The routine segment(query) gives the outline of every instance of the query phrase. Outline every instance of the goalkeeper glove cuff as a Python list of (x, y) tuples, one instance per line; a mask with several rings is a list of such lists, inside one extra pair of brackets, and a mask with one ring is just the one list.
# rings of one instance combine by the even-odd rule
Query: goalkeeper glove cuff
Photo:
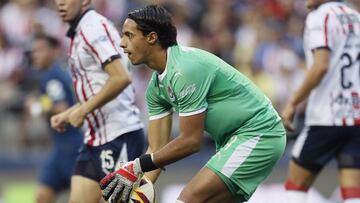
[[(142, 172), (147, 172), (155, 170), (159, 168), (158, 165), (157, 167), (153, 161), (153, 154), (144, 154), (139, 157), (140, 163), (140, 165)], [(160, 169), (164, 170), (163, 168)]]

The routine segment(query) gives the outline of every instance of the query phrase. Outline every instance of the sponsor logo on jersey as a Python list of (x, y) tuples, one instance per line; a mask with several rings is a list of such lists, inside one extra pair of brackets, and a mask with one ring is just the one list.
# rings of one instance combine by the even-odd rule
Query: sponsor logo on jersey
[(339, 14), (335, 16), (339, 19), (339, 20), (342, 25), (345, 25), (358, 23), (360, 22), (359, 17), (354, 14)]

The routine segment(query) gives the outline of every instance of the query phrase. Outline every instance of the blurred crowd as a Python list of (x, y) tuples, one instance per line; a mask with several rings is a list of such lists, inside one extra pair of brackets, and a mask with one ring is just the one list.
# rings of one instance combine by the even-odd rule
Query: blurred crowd
[[(174, 1), (169, 0), (93, 0), (94, 8), (114, 22), (120, 28), (122, 22), (128, 11), (138, 8), (146, 4), (162, 4), (169, 10), (178, 29), (178, 42), (183, 45), (201, 48), (212, 52), (231, 64), (238, 70), (252, 79), (270, 98), (278, 110), (281, 110), (288, 96), (303, 79), (305, 68), (302, 37), (304, 22), (307, 11), (304, 0), (181, 0)], [(61, 21), (57, 14), (54, 0), (0, 0), (0, 139), (1, 151), (16, 152), (29, 149), (34, 145), (42, 146), (47, 142), (46, 129), (46, 118), (39, 116), (36, 110), (26, 108), (26, 99), (29, 95), (36, 94), (38, 73), (33, 68), (29, 57), (31, 40), (34, 35), (40, 33), (46, 33), (59, 39), (62, 43), (63, 56), (58, 59), (66, 69), (67, 46), (68, 42), (65, 36), (68, 26)], [(132, 70), (137, 93), (137, 101), (146, 119), (146, 109), (144, 95), (148, 79), (151, 73), (149, 69), (133, 66)], [(15, 144), (10, 140), (16, 140)], [(353, 1), (359, 4), (358, 0)]]

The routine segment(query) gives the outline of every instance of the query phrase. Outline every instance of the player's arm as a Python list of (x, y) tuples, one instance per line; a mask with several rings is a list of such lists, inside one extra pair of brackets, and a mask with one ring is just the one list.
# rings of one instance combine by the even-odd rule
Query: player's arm
[(282, 113), (283, 122), (285, 126), (288, 130), (293, 130), (294, 128), (292, 121), (295, 112), (296, 106), (307, 98), (312, 90), (319, 84), (326, 73), (328, 69), (330, 57), (330, 50), (325, 48), (313, 50), (314, 62), (311, 68), (307, 72), (304, 80), (300, 87), (294, 93), (290, 98), (287, 103)]
[[(172, 122), (172, 114), (171, 114), (162, 118), (154, 120), (150, 120), (149, 122), (148, 133), (148, 137), (149, 147), (146, 153), (149, 154), (156, 151), (160, 149), (168, 143), (170, 139)], [(153, 183), (155, 182), (160, 174), (161, 170), (157, 168), (157, 170), (152, 171), (145, 174)]]
[(93, 97), (86, 102), (82, 103), (79, 108), (71, 113), (77, 116), (70, 116), (70, 123), (75, 127), (79, 127), (81, 126), (85, 116), (96, 109), (101, 107), (113, 99), (131, 83), (131, 78), (127, 70), (123, 65), (119, 59), (116, 59), (111, 62), (105, 65), (104, 69), (109, 76), (105, 84), (99, 92)]
[(179, 106), (179, 135), (162, 148), (160, 150), (153, 152), (153, 162), (158, 167), (163, 167), (199, 151), (202, 144), (206, 110), (208, 106), (207, 100), (207, 96), (213, 80), (215, 76), (212, 72), (207, 72), (207, 68), (200, 63), (192, 61), (188, 61), (183, 67), (192, 67), (182, 69), (180, 73), (173, 76), (172, 82), (174, 94)]
[(69, 115), (75, 110), (81, 106), (79, 105), (81, 104), (77, 103), (76, 104), (72, 106), (64, 111), (53, 115), (50, 119), (50, 123), (52, 128), (59, 132), (63, 132), (66, 130), (65, 126), (69, 121)]
[(121, 57), (119, 52), (113, 42), (116, 36), (114, 34), (112, 37), (107, 27), (101, 24), (90, 24), (90, 25), (82, 27), (80, 32), (83, 39), (87, 46), (89, 53), (92, 53), (92, 57), (100, 64), (104, 70), (109, 76), (106, 82), (100, 91), (94, 96), (86, 102), (81, 104), (81, 106), (72, 113), (69, 120), (71, 125), (75, 127), (80, 127), (82, 124), (86, 115), (91, 112), (101, 107), (113, 99), (123, 90), (131, 83), (131, 78), (126, 66), (122, 63), (120, 59)]
[[(152, 154), (146, 154), (139, 157), (132, 161), (128, 162), (117, 171), (104, 177), (100, 182), (101, 187), (104, 199), (108, 199), (112, 193), (114, 198), (119, 197), (120, 191), (113, 188), (125, 188), (122, 193), (122, 199), (125, 201), (134, 184), (141, 176), (145, 172), (157, 171), (151, 173), (147, 173), (154, 182), (159, 174), (159, 169), (169, 164), (177, 161), (200, 150), (203, 135), (205, 115), (205, 111), (208, 105), (206, 101), (206, 96), (209, 90), (213, 78), (213, 74), (194, 74), (193, 68), (187, 70), (187, 71), (177, 75), (173, 82), (174, 93), (182, 96), (176, 98), (179, 104), (180, 126), (180, 135), (169, 142), (170, 126), (167, 121), (160, 118), (170, 117), (172, 105), (161, 97), (157, 88), (157, 76), (154, 74), (149, 84), (147, 92), (147, 102), (151, 122), (150, 123), (149, 142)], [(206, 68), (199, 65), (197, 70), (203, 73)], [(181, 90), (190, 90), (181, 94)], [(187, 67), (194, 67), (191, 64)], [(161, 132), (161, 135), (156, 134)]]
[(292, 105), (296, 106), (307, 98), (311, 91), (312, 90), (319, 84), (326, 73), (328, 69), (329, 64), (330, 52), (328, 49), (324, 48), (320, 49), (317, 49), (313, 51), (314, 59), (314, 63), (311, 68), (307, 71), (306, 76), (304, 81), (299, 88), (292, 96), (289, 101)]
[(179, 135), (162, 148), (154, 153), (153, 154), (153, 162), (158, 167), (163, 167), (199, 151), (202, 144), (206, 110), (208, 106), (207, 99), (207, 95), (215, 76), (212, 72), (207, 72), (208, 70), (204, 65), (195, 61), (188, 60), (184, 66), (185, 67), (190, 67), (181, 70), (180, 74), (174, 75), (172, 82), (173, 82), (173, 90), (179, 106)]
[[(180, 118), (180, 135), (168, 143), (170, 131), (171, 121), (170, 115), (154, 121), (151, 121), (150, 125), (149, 140), (150, 149), (154, 151), (154, 148), (161, 148), (150, 155), (148, 154), (140, 156), (133, 161), (128, 162), (118, 170), (104, 177), (100, 182), (100, 186), (102, 190), (102, 194), (105, 200), (112, 198), (111, 202), (120, 198), (124, 201), (128, 199), (134, 185), (142, 176), (143, 172), (147, 172), (146, 175), (153, 183), (156, 180), (160, 173), (158, 168), (174, 162), (194, 153), (200, 150), (202, 140), (204, 124), (205, 112)], [(159, 132), (160, 136), (156, 134), (154, 134)]]
[(69, 104), (66, 102), (59, 102), (55, 104), (54, 104), (48, 113), (48, 114), (52, 115), (56, 115), (57, 114), (65, 111), (69, 108)]
[(63, 112), (62, 113), (66, 115), (68, 115), (73, 111), (79, 107), (80, 107), (80, 103), (77, 103), (75, 104), (69, 108), (68, 108)]
[(104, 70), (108, 73), (109, 77), (102, 89), (91, 99), (81, 105), (86, 114), (104, 105), (113, 99), (128, 86), (131, 82), (131, 78), (127, 70), (121, 62), (120, 59), (116, 59), (110, 63), (106, 65), (105, 64)]
[[(312, 12), (307, 16), (305, 24), (306, 29), (307, 41), (307, 48), (312, 50), (313, 60), (313, 64), (307, 72), (304, 80), (300, 87), (295, 92), (290, 98), (287, 103), (281, 115), (285, 126), (289, 130), (294, 130), (294, 125), (293, 127), (292, 122), (295, 112), (296, 106), (301, 102), (305, 100), (313, 89), (318, 86), (324, 76), (327, 72), (330, 61), (330, 52), (333, 46), (334, 39), (332, 39), (333, 35), (328, 35), (337, 29), (334, 25), (333, 20), (337, 20), (331, 16), (325, 13), (317, 12)], [(322, 19), (327, 19), (325, 21)]]
[(156, 166), (161, 167), (165, 166), (197, 152), (200, 150), (202, 142), (203, 136), (205, 116), (205, 112), (189, 116), (180, 116), (180, 134), (175, 139), (171, 141), (161, 149), (153, 153), (153, 161)]

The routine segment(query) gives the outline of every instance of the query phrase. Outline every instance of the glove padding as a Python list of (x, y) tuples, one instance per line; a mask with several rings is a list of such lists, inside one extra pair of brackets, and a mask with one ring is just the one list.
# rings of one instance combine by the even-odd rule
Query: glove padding
[(139, 181), (143, 174), (142, 170), (141, 170), (139, 158), (138, 158), (133, 161), (128, 162), (119, 168), (120, 169), (105, 176), (100, 182), (100, 186), (102, 190), (102, 195), (105, 200), (108, 200), (111, 196), (110, 202), (117, 202), (121, 194), (120, 200), (123, 202), (128, 202), (130, 195), (135, 183)]

